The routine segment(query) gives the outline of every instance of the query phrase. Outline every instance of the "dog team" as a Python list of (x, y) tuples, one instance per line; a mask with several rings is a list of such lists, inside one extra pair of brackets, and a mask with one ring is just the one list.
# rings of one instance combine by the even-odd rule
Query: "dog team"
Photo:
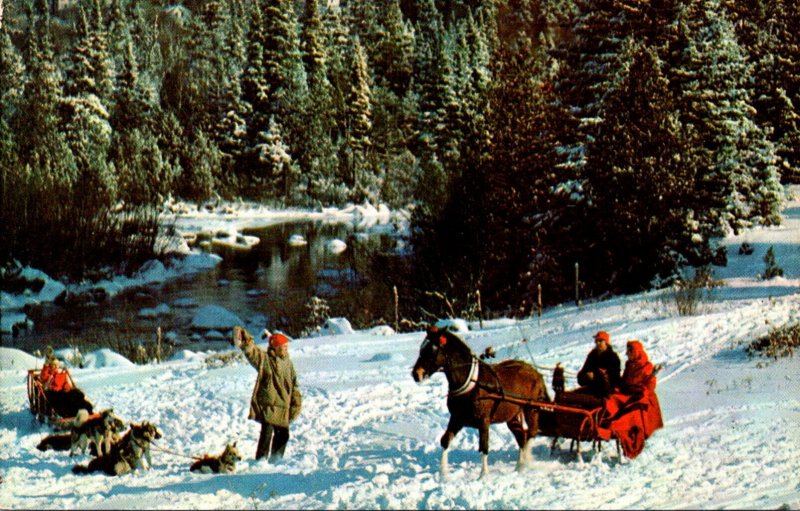
[[(61, 423), (59, 427), (70, 431), (48, 435), (42, 439), (36, 448), (42, 451), (50, 450), (69, 451), (70, 456), (87, 453), (95, 457), (86, 465), (75, 465), (72, 470), (75, 474), (82, 474), (102, 471), (109, 475), (124, 475), (137, 469), (148, 470), (152, 465), (151, 444), (163, 436), (156, 426), (148, 422), (132, 423), (126, 432), (124, 422), (113, 413), (113, 409), (108, 409), (90, 416), (86, 410), (81, 410), (73, 420)], [(204, 455), (191, 465), (190, 470), (206, 473), (233, 473), (236, 463), (241, 457), (235, 443), (227, 445), (221, 454), (217, 456)]]
[[(288, 337), (280, 333), (271, 334), (267, 329), (262, 332), (262, 339), (269, 341), (266, 351), (255, 345), (253, 337), (238, 325), (233, 330), (231, 344), (244, 352), (245, 357), (258, 372), (251, 402), (249, 418), (261, 423), (261, 432), (257, 446), (256, 459), (266, 458), (271, 462), (282, 459), (289, 436), (289, 425), (300, 413), (301, 397), (293, 364), (288, 355)], [(73, 473), (80, 474), (102, 471), (110, 475), (123, 475), (137, 469), (148, 470), (151, 465), (151, 443), (162, 437), (161, 432), (149, 422), (134, 424), (123, 434), (126, 425), (110, 409), (90, 415), (91, 410), (80, 409), (73, 419), (61, 423), (61, 428), (70, 432), (48, 435), (36, 447), (43, 451), (50, 449), (69, 451), (71, 456), (88, 451), (95, 457), (86, 465), (75, 465)], [(190, 467), (190, 471), (206, 473), (232, 473), (241, 457), (235, 442), (227, 445), (221, 454), (213, 456), (192, 457), (196, 460)], [(49, 356), (44, 365), (51, 364), (55, 356)]]

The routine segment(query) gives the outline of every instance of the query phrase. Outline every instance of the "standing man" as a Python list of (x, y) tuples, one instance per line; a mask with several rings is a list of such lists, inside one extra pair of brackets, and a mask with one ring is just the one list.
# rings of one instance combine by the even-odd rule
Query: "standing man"
[(581, 387), (576, 391), (588, 393), (597, 397), (606, 398), (614, 389), (620, 385), (620, 359), (611, 346), (609, 333), (599, 330), (594, 336), (595, 346), (588, 355), (583, 366), (577, 375), (578, 383)]
[(301, 408), (301, 395), (298, 387), (296, 373), (292, 362), (288, 354), (288, 337), (279, 333), (269, 335), (269, 348), (265, 351), (256, 346), (251, 335), (241, 327), (235, 326), (233, 332), (232, 344), (242, 349), (249, 362), (258, 372), (256, 383), (252, 394), (249, 418), (261, 423), (261, 431), (256, 452), (256, 460), (266, 456), (270, 463), (282, 459), (289, 437), (289, 423), (298, 416)]

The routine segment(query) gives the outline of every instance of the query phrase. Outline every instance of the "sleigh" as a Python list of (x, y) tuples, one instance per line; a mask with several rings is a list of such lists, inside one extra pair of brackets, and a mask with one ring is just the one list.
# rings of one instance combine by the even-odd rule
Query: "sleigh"
[[(74, 418), (74, 415), (66, 414), (68, 416), (63, 416), (57, 411), (58, 407), (53, 404), (45, 391), (43, 383), (40, 378), (41, 370), (35, 369), (29, 369), (27, 377), (27, 393), (31, 412), (39, 422), (46, 422), (57, 427), (62, 424), (71, 422)], [(71, 389), (77, 389), (74, 380), (68, 370), (64, 369)]]
[(577, 458), (581, 458), (581, 442), (591, 442), (591, 448), (598, 452), (602, 450), (603, 442), (613, 441), (616, 446), (618, 457), (634, 458), (644, 450), (645, 441), (653, 431), (662, 427), (660, 409), (655, 392), (636, 398), (624, 397), (628, 400), (612, 414), (608, 411), (605, 401), (585, 394), (563, 391), (555, 383), (556, 399), (552, 402), (544, 402), (534, 401), (507, 394), (488, 395), (492, 398), (534, 408), (539, 412), (538, 435), (552, 438), (551, 455), (555, 453), (561, 439), (570, 440), (569, 452), (575, 450)]

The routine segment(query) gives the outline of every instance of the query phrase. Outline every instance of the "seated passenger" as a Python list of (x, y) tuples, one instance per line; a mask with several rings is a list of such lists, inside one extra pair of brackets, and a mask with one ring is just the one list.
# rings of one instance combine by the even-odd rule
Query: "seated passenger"
[(620, 361), (611, 344), (609, 334), (604, 331), (598, 331), (594, 337), (596, 346), (589, 352), (583, 366), (576, 377), (580, 386), (576, 391), (603, 398), (607, 397), (614, 388), (619, 385), (620, 373)]
[[(49, 378), (42, 382), (44, 393), (48, 403), (56, 414), (62, 417), (74, 417), (80, 409), (86, 409), (90, 415), (93, 411), (93, 404), (87, 400), (84, 393), (80, 389), (72, 387), (72, 383), (67, 369), (59, 366), (58, 360), (53, 356), (46, 363), (40, 375), (44, 374)], [(47, 367), (47, 373), (44, 372)]]
[(627, 343), (626, 349), (627, 359), (619, 389), (606, 400), (606, 410), (607, 422), (613, 422), (618, 418), (635, 409), (643, 409), (642, 425), (645, 439), (649, 437), (653, 431), (662, 427), (663, 423), (658, 399), (655, 392), (657, 371), (649, 360), (641, 342), (637, 340), (632, 340)]
[(58, 366), (58, 362), (53, 352), (52, 347), (48, 347), (46, 351), (45, 362), (38, 376), (39, 380), (42, 384), (44, 388), (47, 388), (49, 382)]

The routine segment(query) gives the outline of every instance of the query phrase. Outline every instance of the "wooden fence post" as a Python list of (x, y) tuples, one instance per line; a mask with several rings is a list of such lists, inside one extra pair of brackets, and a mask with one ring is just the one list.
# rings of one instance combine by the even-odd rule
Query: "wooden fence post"
[(162, 330), (160, 326), (157, 329), (157, 345), (156, 358), (158, 363), (161, 363), (161, 350), (162, 334)]
[(537, 298), (538, 316), (541, 317), (543, 312), (542, 295), (542, 288), (541, 284), (537, 284)]
[(476, 290), (477, 307), (478, 307), (479, 322), (480, 328), (483, 329), (483, 316), (482, 311), (481, 300), (480, 291)]
[(395, 332), (398, 332), (399, 326), (399, 297), (397, 287), (393, 285), (394, 307), (394, 328)]
[(576, 306), (581, 306), (580, 297), (580, 291), (579, 293), (580, 287), (579, 268), (579, 264), (577, 261), (575, 264), (575, 298)]

